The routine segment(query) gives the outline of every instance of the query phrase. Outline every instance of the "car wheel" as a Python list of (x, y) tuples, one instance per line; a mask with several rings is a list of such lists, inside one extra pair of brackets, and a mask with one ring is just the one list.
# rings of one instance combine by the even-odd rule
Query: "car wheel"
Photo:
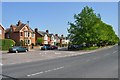
[(26, 53), (28, 50), (25, 50)]
[(17, 49), (15, 52), (18, 53)]

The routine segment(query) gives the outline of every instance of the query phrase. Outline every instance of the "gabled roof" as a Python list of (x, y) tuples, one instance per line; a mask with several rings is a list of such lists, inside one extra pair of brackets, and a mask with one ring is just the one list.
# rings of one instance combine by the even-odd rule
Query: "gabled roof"
[(28, 26), (28, 25), (23, 23), (22, 22), (19, 26), (15, 25), (12, 24), (10, 27), (10, 28), (6, 29), (6, 31), (4, 32), (7, 32), (5, 33), (10, 32), (11, 27), (14, 28), (15, 30), (12, 32), (17, 32), (21, 30), (24, 26), (27, 26), (31, 31), (35, 32), (29, 27)]
[(21, 25), (16, 27), (15, 32), (19, 31), (27, 24), (21, 24)]
[(62, 38), (59, 36), (55, 36), (55, 40), (56, 38), (57, 40)]
[(0, 22), (0, 26), (1, 26), (3, 30), (5, 30), (2, 24)]
[(50, 34), (46, 32), (40, 31), (36, 31), (42, 36), (44, 36), (46, 33), (49, 37), (50, 35)]

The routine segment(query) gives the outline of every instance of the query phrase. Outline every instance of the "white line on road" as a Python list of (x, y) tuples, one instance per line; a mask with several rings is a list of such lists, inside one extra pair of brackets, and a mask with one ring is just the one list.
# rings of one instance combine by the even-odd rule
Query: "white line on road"
[(2, 62), (1, 64), (0, 62), (0, 66), (3, 66)]
[(114, 51), (113, 54), (117, 52), (119, 51)]
[(62, 54), (60, 53), (56, 53), (55, 51), (55, 54)]
[(33, 74), (27, 75), (27, 77), (34, 76), (40, 74), (46, 73), (52, 71), (59, 70), (65, 67), (63, 66), (61, 67), (60, 67), (49, 70), (38, 72)]
[(27, 74), (28, 77), (40, 74), (45, 73), (43, 72), (39, 72), (34, 74), (28, 75)]

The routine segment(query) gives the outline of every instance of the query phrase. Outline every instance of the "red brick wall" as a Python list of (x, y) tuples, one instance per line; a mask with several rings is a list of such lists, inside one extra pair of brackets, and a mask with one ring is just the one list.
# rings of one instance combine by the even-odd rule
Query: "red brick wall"
[[(37, 38), (43, 38), (39, 33), (35, 32), (35, 44), (37, 42)], [(44, 43), (44, 42), (43, 41), (43, 43)]]
[(11, 33), (11, 40), (12, 38), (15, 42), (19, 42), (20, 40), (20, 36), (19, 32), (13, 32), (15, 33)]

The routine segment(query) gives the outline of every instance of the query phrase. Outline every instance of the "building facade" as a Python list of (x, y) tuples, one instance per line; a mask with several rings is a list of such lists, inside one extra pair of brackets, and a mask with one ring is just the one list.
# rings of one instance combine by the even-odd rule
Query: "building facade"
[(5, 36), (5, 38), (9, 39), (13, 39), (17, 44), (22, 44), (24, 46), (30, 46), (31, 44), (35, 44), (35, 32), (30, 28), (28, 24), (26, 24), (22, 23), (19, 19), (18, 24), (14, 25), (11, 25), (10, 28), (6, 29)]
[(40, 38), (44, 39), (43, 40), (42, 45), (46, 45), (51, 43), (50, 38), (49, 31), (47, 29), (46, 32), (40, 31), (39, 32), (37, 28), (35, 28), (35, 36), (36, 34), (35, 39), (35, 40), (37, 44), (37, 39)]
[(1, 23), (0, 26), (0, 39), (4, 39), (5, 37), (5, 30), (2, 25)]

